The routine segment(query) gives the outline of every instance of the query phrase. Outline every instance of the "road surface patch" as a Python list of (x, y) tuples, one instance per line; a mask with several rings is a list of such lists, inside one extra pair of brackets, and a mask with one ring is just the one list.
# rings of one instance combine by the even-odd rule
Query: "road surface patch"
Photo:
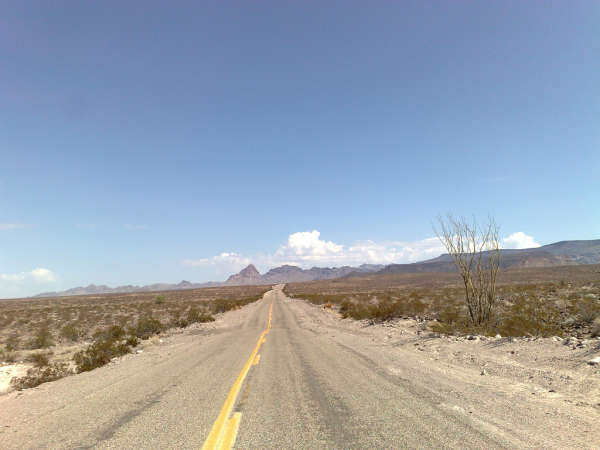
[(261, 344), (266, 341), (265, 336), (271, 328), (272, 308), (274, 304), (271, 304), (269, 315), (268, 327), (262, 334), (258, 341), (257, 345), (238, 377), (229, 394), (219, 415), (202, 447), (202, 450), (213, 450), (230, 449), (234, 444), (241, 416), (241, 413), (236, 413), (230, 420), (229, 418), (244, 380), (259, 351)]

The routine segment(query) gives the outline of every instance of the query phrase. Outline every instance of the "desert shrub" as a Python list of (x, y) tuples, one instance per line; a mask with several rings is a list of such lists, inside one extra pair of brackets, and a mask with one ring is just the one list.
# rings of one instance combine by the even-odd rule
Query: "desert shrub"
[(61, 329), (60, 336), (74, 342), (78, 340), (80, 336), (80, 332), (75, 326), (71, 325), (66, 325)]
[(592, 323), (590, 328), (591, 336), (592, 337), (599, 337), (600, 335), (600, 317), (597, 317)]
[(18, 353), (15, 351), (8, 351), (0, 355), (3, 363), (4, 362), (5, 362), (9, 364), (15, 363), (17, 360)]
[(125, 344), (131, 347), (135, 347), (134, 348), (138, 346), (140, 342), (138, 338), (134, 336), (129, 336), (126, 340)]
[(23, 377), (13, 377), (10, 382), (13, 388), (17, 390), (32, 388), (43, 383), (55, 381), (61, 378), (71, 375), (74, 372), (64, 363), (56, 363), (52, 365), (38, 366), (28, 369), (27, 374)]
[(594, 298), (588, 298), (572, 297), (571, 305), (571, 313), (575, 316), (578, 321), (584, 324), (590, 324), (598, 317), (600, 317), (600, 303)]
[(504, 336), (523, 336), (528, 334), (545, 336), (558, 335), (562, 335), (561, 325), (562, 321), (560, 311), (552, 302), (548, 302), (534, 294), (524, 294), (516, 296), (511, 306), (509, 304), (503, 313), (503, 317), (499, 319), (495, 331)]
[(26, 359), (29, 362), (33, 363), (35, 367), (45, 367), (50, 365), (50, 357), (52, 356), (52, 352), (45, 353), (41, 352), (37, 352), (29, 355)]
[(171, 326), (174, 327), (184, 328), (188, 326), (189, 325), (189, 321), (185, 318), (181, 317), (181, 310), (177, 310), (173, 312), (172, 313)]
[(52, 336), (51, 332), (46, 328), (41, 328), (35, 335), (27, 344), (26, 347), (29, 349), (38, 349), (47, 348), (53, 345)]
[(245, 297), (238, 299), (221, 298), (211, 302), (211, 309), (213, 314), (222, 313), (231, 310), (235, 310), (261, 299), (262, 299), (264, 294), (258, 294), (251, 296)]
[(210, 314), (206, 314), (200, 311), (195, 307), (191, 307), (188, 311), (185, 319), (189, 324), (198, 323), (210, 322), (216, 320)]
[(237, 305), (235, 300), (229, 299), (217, 299), (212, 303), (211, 307), (213, 314), (216, 314), (225, 312), (236, 308)]
[(165, 295), (163, 294), (159, 294), (155, 297), (154, 302), (156, 304), (162, 304), (166, 303), (167, 299)]
[(371, 300), (369, 296), (352, 299), (344, 300), (340, 303), (340, 312), (343, 318), (352, 318), (356, 320), (388, 321), (403, 316), (415, 316), (423, 313), (427, 311), (427, 306), (421, 299), (414, 296), (407, 298), (394, 298), (388, 295), (380, 294), (377, 300)]
[(131, 331), (131, 335), (136, 337), (140, 339), (147, 339), (154, 334), (158, 334), (164, 330), (165, 326), (157, 319), (151, 316), (143, 316), (138, 319), (138, 323)]
[(19, 338), (16, 334), (12, 334), (7, 338), (5, 342), (5, 346), (7, 351), (10, 352), (18, 350), (20, 346), (20, 342)]
[(77, 373), (81, 373), (86, 371), (90, 371), (94, 369), (105, 365), (109, 363), (111, 359), (120, 356), (131, 353), (130, 347), (125, 343), (118, 343), (110, 340), (106, 340), (93, 343), (87, 348), (76, 353), (73, 357), (74, 363), (75, 361)]
[(376, 306), (372, 304), (368, 304), (361, 302), (343, 301), (340, 306), (340, 313), (342, 314), (342, 318), (352, 318), (356, 320), (361, 320), (365, 319), (372, 320), (376, 314), (375, 313)]
[(110, 339), (117, 340), (121, 339), (127, 334), (125, 329), (124, 329), (122, 325), (112, 325), (108, 330), (108, 335)]

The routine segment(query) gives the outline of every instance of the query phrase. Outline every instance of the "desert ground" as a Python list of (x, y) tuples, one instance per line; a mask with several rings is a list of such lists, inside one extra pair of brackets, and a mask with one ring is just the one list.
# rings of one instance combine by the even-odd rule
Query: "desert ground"
[[(267, 297), (242, 308), (214, 314), (215, 321), (168, 329), (159, 335), (142, 341), (133, 353), (115, 358), (106, 366), (85, 374), (76, 375), (21, 391), (11, 390), (9, 380), (32, 366), (29, 362), (4, 363), (0, 369), (3, 393), (0, 397), (2, 430), (16, 449), (22, 441), (14, 437), (19, 433), (27, 437), (28, 415), (57, 407), (58, 400), (51, 401), (53, 392), (74, 392), (67, 387), (81, 377), (86, 396), (95, 396), (94, 389), (103, 377), (128, 377), (142, 371), (145, 365), (176, 359), (177, 350), (223, 336), (236, 336), (252, 322), (260, 325), (257, 314), (265, 315), (266, 302), (279, 302), (280, 313), (274, 317), (274, 327), (289, 332), (297, 327), (299, 332), (314, 336), (320, 346), (346, 358), (355, 355), (376, 373), (405, 384), (408, 391), (421, 393), (410, 398), (426, 405), (435, 398), (435, 408), (468, 424), (472, 431), (503, 445), (489, 448), (516, 448), (595, 449), (600, 431), (600, 338), (592, 335), (591, 327), (582, 325), (572, 318), (582, 310), (573, 310), (565, 316), (559, 333), (550, 335), (492, 336), (455, 331), (447, 334), (435, 331), (435, 311), (429, 310), (420, 315), (398, 317), (385, 321), (344, 318), (337, 303), (314, 304), (302, 298), (302, 293), (359, 298), (366, 293), (376, 298), (384, 292), (419, 292), (424, 303), (433, 298), (460, 294), (460, 280), (452, 274), (418, 274), (377, 277), (367, 277), (289, 284), (283, 289), (293, 297)], [(520, 270), (503, 275), (498, 291), (507, 298), (525, 292), (530, 299), (535, 294), (548, 303), (564, 305), (597, 304), (600, 285), (600, 266), (595, 266)], [(53, 358), (66, 359), (86, 342), (51, 347)], [(317, 405), (332, 414), (330, 408), (350, 407), (352, 395), (342, 391), (334, 398), (334, 405)], [(257, 436), (249, 429), (241, 433), (241, 439), (248, 439), (246, 448), (261, 448)], [(64, 300), (56, 299), (29, 300), (43, 311), (45, 301), (56, 307)], [(267, 342), (259, 371), (271, 365)], [(332, 439), (349, 439), (349, 435), (330, 430)], [(258, 379), (245, 395), (251, 404), (253, 389), (258, 389)], [(153, 293), (146, 299), (152, 308), (164, 307), (154, 302)], [(340, 377), (342, 384), (345, 374), (331, 373), (330, 378)], [(253, 409), (252, 405), (245, 405), (247, 416)], [(360, 411), (349, 410), (349, 414), (359, 417)], [(392, 448), (384, 438), (382, 448)], [(379, 400), (387, 406), (386, 394)], [(461, 448), (457, 442), (446, 448)], [(65, 304), (81, 300), (65, 299)], [(264, 287), (242, 293), (255, 293)], [(22, 351), (23, 358), (32, 350)]]

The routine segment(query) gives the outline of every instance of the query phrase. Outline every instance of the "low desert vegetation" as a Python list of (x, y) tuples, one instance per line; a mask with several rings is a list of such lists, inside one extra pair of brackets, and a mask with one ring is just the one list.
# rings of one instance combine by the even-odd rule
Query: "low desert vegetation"
[[(163, 293), (136, 293), (54, 298), (0, 300), (0, 361), (5, 363), (26, 362), (33, 365), (23, 377), (13, 379), (11, 383), (14, 389), (26, 389), (73, 374), (91, 370), (109, 363), (112, 359), (129, 353), (144, 340), (173, 328), (184, 328), (193, 324), (215, 321), (214, 315), (238, 308), (261, 299), (271, 286), (243, 286), (244, 287), (209, 288), (192, 290), (170, 291)], [(55, 357), (50, 349), (60, 345), (80, 347), (69, 362), (54, 362)]]
[[(326, 282), (317, 282), (311, 289), (311, 283), (297, 283), (285, 285), (286, 294), (305, 299), (315, 304), (334, 308), (345, 318), (364, 320), (368, 323), (382, 322), (400, 318), (414, 318), (427, 323), (430, 330), (439, 333), (460, 335), (469, 334), (512, 336), (586, 336), (595, 337), (600, 336), (600, 276), (595, 275), (597, 282), (566, 283), (568, 282), (525, 284), (508, 282), (498, 286), (496, 290), (496, 305), (488, 320), (479, 324), (472, 320), (465, 303), (464, 292), (459, 280), (447, 287), (399, 286), (383, 289), (378, 288), (376, 277), (363, 281), (361, 286), (357, 280), (348, 279), (347, 284)], [(439, 274), (427, 274), (429, 278)], [(335, 293), (335, 288), (342, 293)]]
[(155, 298), (154, 300), (155, 304), (162, 304), (166, 303), (167, 299), (165, 295), (163, 294), (158, 294)]

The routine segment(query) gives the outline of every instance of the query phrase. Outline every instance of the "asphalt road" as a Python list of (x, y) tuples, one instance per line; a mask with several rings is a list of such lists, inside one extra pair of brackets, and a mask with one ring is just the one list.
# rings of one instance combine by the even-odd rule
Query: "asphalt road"
[(501, 449), (530, 447), (496, 426), (492, 427), (447, 407), (447, 398), (411, 378), (385, 370), (385, 361), (369, 356), (302, 327), (286, 302), (280, 286), (256, 303), (245, 308), (247, 316), (241, 325), (190, 336), (180, 336), (152, 351), (128, 357), (119, 364), (64, 379), (0, 402), (0, 449), (190, 449), (213, 448), (209, 436), (216, 442), (232, 416), (230, 435), (235, 449)]

